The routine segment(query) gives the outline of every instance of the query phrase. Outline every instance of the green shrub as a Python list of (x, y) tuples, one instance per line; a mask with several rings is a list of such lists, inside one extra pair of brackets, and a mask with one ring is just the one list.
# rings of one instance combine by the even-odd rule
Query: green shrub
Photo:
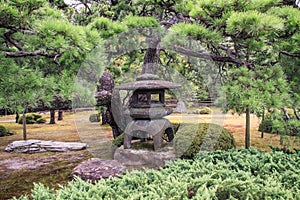
[(92, 122), (100, 122), (100, 118), (99, 114), (91, 114), (89, 117), (89, 121)]
[(300, 136), (300, 121), (298, 120), (291, 120), (287, 122), (286, 123), (285, 130), (287, 135), (292, 136)]
[(118, 147), (122, 146), (124, 141), (124, 133), (122, 133), (122, 134), (116, 137), (112, 142), (112, 144)]
[(0, 137), (11, 135), (9, 132), (4, 126), (0, 125)]
[[(42, 115), (34, 113), (29, 113), (31, 114), (27, 114), (26, 117), (26, 124), (44, 123), (47, 121), (43, 118), (42, 119)], [(22, 124), (23, 122), (23, 117), (21, 116), (18, 121), (19, 124)]]
[(195, 114), (211, 114), (212, 112), (212, 110), (208, 107), (200, 107), (202, 108), (198, 108), (196, 111), (197, 113)]
[(300, 121), (295, 119), (293, 119), (289, 121), (280, 120), (276, 119), (273, 120), (269, 118), (266, 118), (259, 126), (259, 131), (263, 131), (269, 133), (292, 136), (300, 136)]
[(41, 124), (46, 123), (46, 119), (44, 118), (38, 118), (36, 121), (36, 123)]
[[(66, 199), (72, 200), (79, 199), (173, 199), (260, 199), (286, 199), (295, 200), (300, 198), (300, 153), (287, 154), (277, 151), (273, 152), (263, 153), (255, 149), (245, 149), (224, 151), (216, 151), (199, 155), (193, 160), (189, 160), (179, 159), (168, 164), (165, 168), (158, 170), (149, 169), (142, 171), (132, 171), (116, 178), (102, 179), (95, 183), (88, 182), (77, 178), (66, 185), (57, 190), (50, 189), (41, 184), (35, 184), (30, 199)], [(24, 200), (29, 198), (23, 196), (19, 198)]]
[(35, 113), (31, 113), (30, 115), (32, 116), (33, 120), (37, 121), (38, 119), (42, 118), (42, 115)]
[(220, 150), (226, 150), (230, 149), (235, 148), (235, 141), (233, 135), (228, 131), (224, 128), (218, 125), (214, 124), (208, 124), (202, 123), (204, 124), (182, 124), (179, 128), (175, 135), (174, 142), (174, 146), (177, 156), (181, 156), (183, 158), (192, 158), (196, 155), (201, 151)]

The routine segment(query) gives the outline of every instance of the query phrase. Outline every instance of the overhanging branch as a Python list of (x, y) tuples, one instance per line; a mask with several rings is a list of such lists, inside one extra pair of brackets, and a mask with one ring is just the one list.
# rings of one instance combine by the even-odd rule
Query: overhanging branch
[(23, 57), (38, 56), (42, 56), (50, 58), (53, 58), (54, 60), (54, 61), (62, 55), (61, 53), (51, 54), (48, 53), (40, 50), (35, 50), (37, 51), (30, 52), (26, 51), (10, 52), (1, 52), (4, 53), (6, 56), (11, 57)]
[(218, 62), (228, 62), (236, 64), (242, 64), (241, 62), (232, 58), (228, 56), (222, 56), (211, 54), (204, 52), (198, 52), (178, 46), (173, 46), (171, 49), (179, 53), (181, 53), (185, 55), (196, 57), (203, 59), (207, 59), (212, 60)]
[(300, 57), (300, 52), (292, 53), (284, 51), (281, 51), (280, 54), (286, 55), (292, 57)]
[(5, 38), (20, 51), (24, 51), (24, 49), (17, 41), (12, 38), (12, 35), (18, 31), (19, 30), (12, 28), (14, 29), (11, 29), (8, 31), (4, 33)]

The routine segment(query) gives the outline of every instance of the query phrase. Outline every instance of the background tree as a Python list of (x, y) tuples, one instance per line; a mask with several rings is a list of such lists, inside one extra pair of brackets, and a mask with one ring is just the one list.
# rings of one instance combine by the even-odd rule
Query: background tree
[[(13, 111), (19, 113), (23, 113), (22, 117), (23, 125), (23, 139), (26, 140), (27, 139), (26, 124), (26, 114), (28, 109), (36, 107), (41, 100), (46, 104), (50, 102), (52, 95), (52, 86), (50, 83), (50, 81), (45, 79), (40, 72), (30, 69), (27, 67), (21, 67), (15, 64), (13, 60), (10, 60), (10, 64), (9, 67), (0, 65), (0, 70), (1, 74), (5, 74), (5, 76), (2, 76), (0, 80), (0, 95), (2, 100), (0, 103), (0, 107), (7, 107)], [(7, 59), (6, 62), (8, 64)]]

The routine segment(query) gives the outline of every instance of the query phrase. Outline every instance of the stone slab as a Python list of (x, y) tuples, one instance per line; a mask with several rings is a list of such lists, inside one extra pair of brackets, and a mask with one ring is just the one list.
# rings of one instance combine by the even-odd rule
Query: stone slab
[(126, 149), (122, 146), (116, 150), (114, 155), (114, 159), (120, 163), (121, 163), (126, 166), (142, 166), (146, 167), (157, 168), (164, 167), (166, 163), (166, 161), (172, 161), (176, 159), (176, 156), (172, 147), (166, 147), (159, 151), (136, 150), (134, 149)]
[(90, 181), (95, 182), (103, 178), (105, 179), (111, 177), (117, 177), (120, 175), (125, 173), (127, 169), (125, 166), (114, 160), (106, 160), (98, 158), (91, 158), (91, 159), (84, 161), (74, 168), (72, 172), (72, 177), (77, 176), (85, 180), (89, 180)]
[(15, 141), (8, 145), (5, 149), (5, 151), (9, 152), (28, 153), (36, 153), (49, 151), (52, 152), (62, 152), (73, 151), (82, 150), (87, 148), (87, 144), (78, 142), (58, 142), (54, 141), (38, 140), (21, 140), (19, 141)]

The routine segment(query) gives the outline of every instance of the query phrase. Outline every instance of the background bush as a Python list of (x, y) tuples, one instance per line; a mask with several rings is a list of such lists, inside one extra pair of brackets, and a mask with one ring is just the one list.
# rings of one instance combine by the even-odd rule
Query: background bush
[[(67, 199), (71, 200), (100, 199), (129, 199), (133, 200), (138, 199), (212, 199), (218, 200), (231, 199), (270, 199), (274, 200), (279, 199), (300, 199), (300, 153), (287, 154), (278, 151), (263, 153), (255, 149), (245, 149), (224, 151), (218, 151), (197, 155), (194, 160), (185, 160), (179, 159), (168, 164), (165, 168), (158, 170), (149, 169), (144, 171), (134, 171), (126, 173), (118, 178), (102, 179), (96, 184), (84, 181), (78, 178), (72, 181), (67, 185), (62, 187), (58, 190), (49, 189), (40, 184), (36, 184), (31, 195), (32, 199)], [(24, 200), (29, 198), (24, 196), (20, 198)]]
[[(46, 119), (41, 117), (43, 116), (42, 115), (35, 113), (29, 113), (31, 114), (27, 114), (26, 117), (26, 124), (44, 123), (46, 122)], [(19, 124), (22, 124), (23, 122), (23, 117), (21, 116), (18, 121)]]
[(0, 125), (0, 137), (12, 135), (13, 134), (9, 132), (9, 130), (4, 127), (5, 126)]
[(174, 146), (177, 156), (181, 156), (183, 158), (192, 158), (201, 151), (220, 150), (226, 150), (231, 149), (236, 147), (234, 138), (232, 134), (224, 128), (220, 126), (215, 124), (202, 123), (200, 124), (181, 124), (178, 130), (175, 135), (174, 142)]
[(189, 114), (211, 114), (212, 112), (211, 108), (207, 107), (201, 107), (197, 109), (189, 112)]
[(89, 117), (89, 121), (92, 122), (100, 122), (100, 114), (91, 114)]
[(269, 133), (292, 136), (300, 136), (300, 121), (295, 119), (292, 119), (288, 121), (286, 121), (278, 119), (274, 119), (266, 118), (259, 126), (259, 131), (263, 131)]
[(196, 111), (197, 113), (195, 114), (211, 114), (212, 112), (211, 108), (207, 107), (200, 107), (202, 108), (198, 108)]

